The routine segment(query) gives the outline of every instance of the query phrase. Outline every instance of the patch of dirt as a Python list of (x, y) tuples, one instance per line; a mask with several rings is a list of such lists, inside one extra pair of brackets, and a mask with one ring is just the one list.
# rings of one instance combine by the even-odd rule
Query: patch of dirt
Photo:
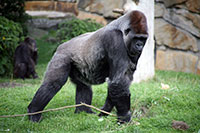
[(13, 87), (23, 86), (23, 84), (12, 82), (2, 82), (4, 83), (0, 83), (0, 88), (15, 88)]
[(143, 115), (146, 115), (147, 111), (148, 113), (148, 108), (144, 106), (139, 109), (142, 111)]
[(190, 127), (187, 125), (188, 124), (182, 121), (177, 121), (173, 120), (172, 125), (172, 127), (175, 129), (182, 130), (186, 130)]

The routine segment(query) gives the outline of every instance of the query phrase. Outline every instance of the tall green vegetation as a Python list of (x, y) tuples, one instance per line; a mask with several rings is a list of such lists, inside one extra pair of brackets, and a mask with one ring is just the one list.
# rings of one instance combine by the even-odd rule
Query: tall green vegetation
[(12, 72), (13, 66), (13, 57), (14, 51), (17, 45), (23, 38), (23, 30), (21, 25), (11, 20), (9, 20), (4, 17), (0, 16), (0, 76), (10, 76)]
[(24, 26), (24, 22), (27, 20), (28, 16), (28, 15), (25, 14), (24, 6), (25, 4), (25, 0), (0, 0), (0, 76), (10, 76), (12, 72), (13, 64), (13, 57), (14, 51), (16, 47), (23, 38), (23, 37), (26, 33), (26, 26)]

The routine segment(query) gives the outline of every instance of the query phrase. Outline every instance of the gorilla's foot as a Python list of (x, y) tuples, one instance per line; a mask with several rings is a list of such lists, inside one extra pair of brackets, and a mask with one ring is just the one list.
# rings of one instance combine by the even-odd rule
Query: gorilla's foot
[(109, 116), (106, 114), (101, 112), (101, 114), (100, 112), (98, 116), (100, 117)]
[[(30, 115), (28, 116), (30, 121), (35, 122), (40, 122), (42, 118), (42, 114), (40, 113), (41, 114)], [(33, 111), (30, 111), (28, 108), (28, 113), (33, 113)]]
[[(101, 117), (108, 116), (108, 114), (101, 112), (101, 114), (100, 112), (98, 116)], [(102, 108), (102, 110), (103, 110), (103, 109)]]
[(131, 120), (131, 112), (130, 111), (124, 115), (119, 115), (118, 113), (118, 122), (121, 124), (128, 122), (132, 121)]
[(96, 114), (96, 112), (93, 112), (91, 108), (83, 106), (79, 107), (77, 107), (75, 111), (75, 113), (85, 112), (88, 113), (92, 114)]
[(37, 74), (34, 74), (33, 77), (33, 79), (39, 78)]

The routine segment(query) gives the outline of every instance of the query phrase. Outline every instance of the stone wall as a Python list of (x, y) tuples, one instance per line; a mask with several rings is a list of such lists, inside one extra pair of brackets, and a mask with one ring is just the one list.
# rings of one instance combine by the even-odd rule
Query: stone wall
[(102, 24), (106, 25), (106, 24), (114, 19), (118, 18), (120, 15), (121, 14), (113, 13), (112, 10), (116, 8), (122, 9), (126, 1), (127, 0), (77, 0), (79, 11), (79, 13), (78, 18), (82, 19), (83, 17), (86, 18), (92, 18), (96, 20), (96, 21), (101, 23)]
[(53, 11), (66, 12), (70, 12), (76, 14), (74, 15), (78, 15), (77, 3), (65, 1), (60, 1), (62, 0), (57, 1), (51, 0), (52, 1), (48, 0), (50, 1), (26, 1), (25, 4), (25, 10), (28, 11)]
[(104, 16), (106, 18), (116, 18), (120, 16), (120, 14), (113, 13), (112, 10), (116, 8), (121, 8), (122, 10), (124, 3), (125, 5), (126, 0), (78, 0), (78, 5), (79, 9), (81, 9), (88, 12), (93, 13), (94, 13)]
[(200, 74), (200, 0), (156, 0), (155, 5), (155, 38), (157, 46), (156, 68), (162, 70), (169, 70), (186, 72)]

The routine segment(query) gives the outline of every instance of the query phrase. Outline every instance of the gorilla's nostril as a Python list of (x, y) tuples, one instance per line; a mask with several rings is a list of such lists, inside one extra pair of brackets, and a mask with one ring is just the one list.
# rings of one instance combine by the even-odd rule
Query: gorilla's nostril
[(143, 47), (143, 43), (139, 41), (135, 44), (137, 45), (135, 46), (137, 51), (140, 52), (142, 51)]
[(140, 41), (139, 40), (136, 44), (136, 46), (141, 47), (139, 46), (143, 46), (143, 43)]

